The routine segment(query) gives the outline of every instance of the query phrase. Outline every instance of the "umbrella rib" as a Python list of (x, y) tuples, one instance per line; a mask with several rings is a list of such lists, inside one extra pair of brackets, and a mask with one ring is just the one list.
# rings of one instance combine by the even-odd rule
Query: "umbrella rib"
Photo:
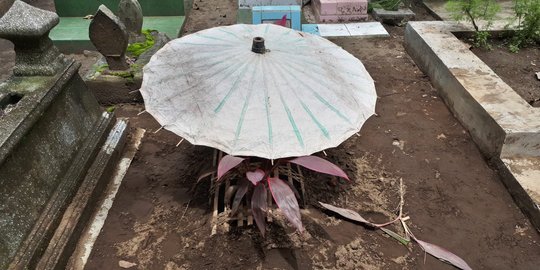
[[(298, 95), (298, 94), (295, 88), (292, 88), (292, 91), (297, 99), (301, 104), (303, 108), (308, 114), (312, 120), (318, 127), (319, 129), (322, 133), (327, 139), (331, 139), (328, 131), (325, 126), (321, 123)], [(282, 75), (283, 78), (287, 74), (280, 70), (282, 69), (277, 68), (278, 72)], [(289, 73), (288, 75), (292, 77)], [(293, 79), (295, 79), (294, 76)]]
[[(286, 56), (289, 57), (287, 61), (294, 62), (300, 65), (307, 63), (311, 64), (312, 66), (320, 69), (324, 71), (326, 69), (322, 67), (325, 66), (330, 66), (334, 68), (339, 69), (331, 62), (325, 62), (324, 64), (318, 63), (313, 62), (302, 59), (302, 60), (299, 60), (298, 57), (294, 57)], [(345, 71), (340, 69), (340, 73), (344, 73), (348, 74), (352, 76), (359, 77), (365, 79), (365, 76), (364, 76), (360, 74), (356, 74), (349, 71)], [(275, 52), (289, 54), (284, 52), (285, 51), (281, 51), (277, 50), (279, 51), (272, 51)], [(331, 60), (335, 60), (338, 58), (334, 58)], [(355, 61), (352, 58), (351, 61)], [(299, 64), (299, 61), (303, 62)]]
[[(223, 76), (218, 82), (211, 86), (219, 85), (218, 84), (222, 82), (237, 70), (247, 63), (243, 62), (238, 62), (233, 65), (225, 67), (216, 71), (212, 74), (207, 77), (212, 77), (223, 72), (227, 70), (231, 70)], [(188, 91), (198, 86), (198, 84), (195, 84), (185, 89), (184, 88), (182, 92), (176, 92), (172, 95), (168, 97), (165, 97), (164, 100), (170, 100), (178, 96), (184, 92)]]
[(225, 33), (235, 37), (239, 40), (244, 40), (244, 39), (238, 36), (232, 32), (227, 31), (221, 28), (218, 28), (218, 30)]
[(211, 44), (197, 43), (185, 42), (180, 43), (183, 45), (206, 46), (210, 46), (229, 47), (237, 47), (237, 45), (229, 44)]
[[(299, 51), (295, 51), (283, 50), (276, 49), (272, 50), (274, 51), (291, 55), (298, 56), (314, 57), (316, 55), (312, 54), (302, 54), (297, 52)], [(317, 50), (323, 50), (340, 48), (335, 45), (333, 46), (329, 46), (321, 47), (318, 46), (314, 49)], [(354, 61), (354, 59), (349, 58), (337, 57), (332, 58), (338, 60)], [(305, 45), (296, 47), (307, 47), (312, 49), (313, 51), (313, 47), (309, 45)]]
[(250, 33), (254, 32), (252, 31), (254, 30), (250, 27), (248, 27), (248, 25), (243, 24), (243, 26), (245, 29), (246, 30)]
[(278, 43), (286, 36), (291, 35), (289, 34), (293, 32), (292, 30), (281, 34), (278, 39), (277, 39), (272, 42)]
[[(292, 57), (289, 62), (299, 67), (295, 68), (293, 66), (289, 66), (294, 69), (296, 69), (294, 70), (304, 73), (305, 75), (309, 75), (303, 71), (302, 68), (303, 67), (301, 63), (296, 62), (292, 60)], [(323, 81), (321, 81), (319, 77), (315, 76), (312, 76), (313, 79), (326, 88), (330, 89), (333, 87), (331, 87)], [(362, 103), (363, 106), (369, 107), (369, 105), (366, 105), (363, 100), (359, 99), (361, 100), (355, 100), (356, 105), (357, 104)], [(358, 93), (363, 96), (366, 94), (362, 92)], [(365, 80), (365, 77), (362, 77), (358, 75), (355, 75), (359, 77), (360, 77)], [(320, 74), (322, 78), (323, 77), (321, 73), (317, 73)], [(341, 69), (340, 72), (342, 72)]]
[(281, 90), (277, 84), (276, 82), (277, 82), (276, 78), (271, 70), (271, 69), (267, 70), (271, 77), (271, 81), (272, 81), (279, 94), (280, 98), (280, 100), (287, 114), (288, 119), (294, 131), (298, 141), (302, 148), (306, 148), (303, 141), (302, 136), (295, 122), (290, 110), (285, 101), (282, 94)]
[(233, 91), (237, 89), (238, 85), (238, 84), (247, 71), (247, 67), (250, 66), (246, 64), (243, 69), (238, 76), (226, 95), (222, 99), (218, 105), (214, 110), (215, 113), (219, 113), (231, 95)]
[(260, 59), (258, 56), (257, 66), (254, 67), (252, 71), (250, 83), (248, 89), (248, 96), (245, 98), (240, 117), (237, 126), (235, 134), (234, 146), (233, 147), (235, 148), (241, 131), (245, 116), (253, 90), (253, 86), (255, 74), (257, 70), (257, 67), (260, 63)]
[[(272, 152), (273, 150), (273, 134), (272, 129), (271, 118), (269, 110), (269, 104), (268, 99), (269, 101), (268, 90), (268, 83), (266, 73), (263, 71), (269, 69), (261, 69), (263, 70), (262, 74), (264, 87), (264, 94), (265, 106), (267, 122), (268, 136), (269, 143), (272, 148)], [(263, 64), (266, 62), (264, 61), (261, 63)]]
[[(193, 69), (199, 69), (205, 67), (217, 65), (221, 64), (226, 62), (226, 60), (229, 60), (231, 56), (227, 55), (225, 57), (219, 58), (219, 60), (212, 62), (206, 62), (205, 64), (198, 66), (192, 66)], [(177, 78), (175, 77), (184, 76), (193, 73), (193, 71), (189, 70), (191, 71), (180, 73), (173, 73), (166, 76), (160, 79), (160, 81), (166, 81), (172, 78)], [(201, 58), (197, 59), (198, 61), (206, 59), (211, 59), (216, 57), (209, 57), (207, 58)], [(227, 69), (227, 67), (226, 67), (222, 69), (218, 71), (221, 72)], [(179, 64), (187, 64), (187, 62), (191, 62), (192, 61), (187, 61)], [(211, 75), (214, 76), (215, 74)]]
[(195, 36), (204, 38), (212, 40), (215, 40), (227, 42), (230, 44), (240, 44), (240, 42), (236, 42), (231, 40), (222, 39), (217, 37), (215, 37), (204, 35), (200, 33), (196, 33)]
[[(317, 91), (297, 77), (291, 72), (289, 72), (290, 77), (291, 76), (305, 87), (310, 90), (315, 97), (322, 103), (344, 120), (349, 123), (351, 123), (349, 119), (345, 116), (336, 108), (320, 95)], [(284, 68), (290, 67), (291, 68), (290, 66), (286, 66), (280, 63), (276, 63), (276, 64), (281, 66)], [(297, 71), (309, 76), (309, 75), (302, 71), (303, 70), (298, 70), (294, 68)]]

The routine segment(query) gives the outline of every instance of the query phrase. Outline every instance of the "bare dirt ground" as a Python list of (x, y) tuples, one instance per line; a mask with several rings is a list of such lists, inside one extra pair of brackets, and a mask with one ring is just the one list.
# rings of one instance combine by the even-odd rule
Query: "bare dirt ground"
[(540, 72), (540, 46), (532, 46), (522, 49), (517, 53), (513, 53), (508, 50), (507, 40), (492, 40), (492, 50), (477, 48), (471, 50), (510, 86), (524, 99), (530, 104), (535, 107), (540, 107), (540, 80), (536, 78), (535, 72)]
[[(370, 118), (361, 130), (360, 137), (354, 136), (338, 147), (327, 151), (328, 159), (340, 165), (352, 179), (352, 183), (336, 183), (329, 178), (313, 174), (307, 174), (308, 206), (301, 214), (307, 232), (300, 236), (280, 221), (268, 225), (267, 237), (263, 239), (255, 228), (233, 228), (231, 232), (210, 236), (209, 183), (203, 183), (194, 192), (190, 191), (199, 175), (210, 166), (212, 150), (185, 142), (176, 147), (179, 137), (167, 131), (152, 132), (160, 127), (149, 114), (136, 115), (144, 109), (143, 105), (117, 105), (117, 116), (128, 117), (132, 128), (139, 127), (149, 130), (126, 176), (85, 269), (118, 269), (119, 259), (137, 263), (136, 269), (454, 269), (428, 255), (425, 259), (421, 249), (414, 244), (409, 249), (383, 234), (338, 218), (320, 210), (316, 202), (321, 201), (353, 209), (374, 222), (383, 222), (393, 219), (398, 201), (398, 183), (401, 178), (406, 186), (404, 213), (412, 218), (408, 223), (418, 238), (443, 246), (466, 260), (473, 269), (536, 269), (540, 263), (540, 237), (514, 203), (494, 170), (488, 165), (468, 134), (448, 110), (427, 78), (415, 65), (403, 49), (403, 27), (386, 27), (392, 37), (385, 39), (336, 39), (332, 40), (360, 59), (376, 82), (378, 96), (377, 115)], [(235, 0), (194, 0), (199, 9), (193, 10), (185, 28), (186, 33), (214, 26), (234, 23)], [(10, 66), (12, 61), (4, 54), (4, 46), (0, 60)]]

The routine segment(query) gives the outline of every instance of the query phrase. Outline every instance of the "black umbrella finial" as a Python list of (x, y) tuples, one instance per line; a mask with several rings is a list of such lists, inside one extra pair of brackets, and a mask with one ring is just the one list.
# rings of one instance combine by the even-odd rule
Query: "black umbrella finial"
[(254, 37), (253, 40), (252, 48), (252, 52), (260, 54), (264, 54), (266, 51), (265, 45), (264, 41), (265, 42), (264, 38), (260, 37)]

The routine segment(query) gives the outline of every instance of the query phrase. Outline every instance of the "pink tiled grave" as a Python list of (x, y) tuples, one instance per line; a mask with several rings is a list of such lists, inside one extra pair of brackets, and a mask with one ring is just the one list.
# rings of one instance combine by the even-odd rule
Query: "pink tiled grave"
[(365, 21), (368, 17), (367, 12), (368, 0), (313, 0), (313, 6), (315, 15), (319, 22), (333, 22), (356, 21)]

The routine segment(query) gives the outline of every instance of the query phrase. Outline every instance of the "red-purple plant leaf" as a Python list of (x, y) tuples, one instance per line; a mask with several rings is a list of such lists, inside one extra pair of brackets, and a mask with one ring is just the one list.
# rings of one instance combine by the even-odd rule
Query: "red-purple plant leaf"
[(248, 189), (249, 185), (249, 181), (248, 181), (243, 178), (240, 181), (239, 185), (234, 197), (232, 206), (231, 213), (230, 215), (233, 216), (235, 215), (237, 211), (242, 199), (245, 195)]
[(275, 24), (281, 26), (286, 27), (287, 23), (287, 15), (283, 15), (283, 17), (279, 20), (275, 22)]
[(267, 190), (265, 184), (258, 184), (255, 188), (251, 199), (251, 203), (252, 213), (256, 224), (260, 231), (263, 236), (265, 236), (266, 222), (265, 220), (267, 212)]
[(314, 171), (344, 178), (348, 180), (349, 179), (345, 172), (340, 168), (336, 165), (326, 160), (319, 157), (313, 156), (302, 156), (288, 161), (299, 165)]
[(453, 265), (458, 268), (465, 270), (471, 270), (472, 268), (462, 259), (456, 255), (449, 251), (443, 248), (436, 245), (419, 240), (415, 238), (413, 239), (421, 246), (424, 251), (433, 256), (443, 261)]
[(299, 206), (294, 193), (291, 189), (287, 183), (278, 178), (269, 178), (268, 181), (271, 192), (274, 199), (279, 208), (285, 216), (298, 231), (302, 232), (303, 228), (301, 219)]
[(218, 165), (217, 176), (217, 180), (219, 181), (223, 175), (224, 175), (232, 169), (239, 165), (245, 159), (229, 155), (225, 155), (220, 161)]
[(256, 170), (252, 172), (250, 171), (246, 172), (246, 176), (250, 182), (254, 185), (257, 185), (258, 181), (259, 183), (265, 175), (265, 173), (264, 171), (260, 169), (256, 169)]
[(288, 184), (292, 191), (293, 191), (296, 198), (298, 200), (300, 199), (300, 195), (298, 191), (295, 186), (291, 183), (287, 181), (284, 182), (287, 184)]
[(332, 205), (319, 202), (323, 207), (350, 220), (353, 220), (358, 222), (363, 223), (372, 227), (376, 227), (376, 225), (368, 221), (355, 211), (348, 209), (337, 207)]

